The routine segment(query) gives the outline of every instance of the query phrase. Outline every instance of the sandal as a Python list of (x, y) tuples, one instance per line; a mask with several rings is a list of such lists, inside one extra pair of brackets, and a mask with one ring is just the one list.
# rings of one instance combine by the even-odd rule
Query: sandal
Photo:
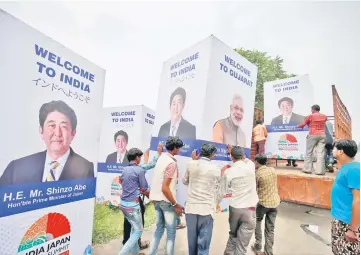
[(186, 225), (181, 223), (182, 224), (177, 225), (176, 228), (177, 229), (181, 229), (186, 228)]
[(148, 241), (142, 241), (139, 243), (140, 249), (141, 250), (143, 250), (148, 248), (150, 244), (150, 242)]
[(264, 255), (264, 253), (256, 249), (255, 245), (253, 245), (252, 244), (251, 249), (254, 253), (256, 255)]

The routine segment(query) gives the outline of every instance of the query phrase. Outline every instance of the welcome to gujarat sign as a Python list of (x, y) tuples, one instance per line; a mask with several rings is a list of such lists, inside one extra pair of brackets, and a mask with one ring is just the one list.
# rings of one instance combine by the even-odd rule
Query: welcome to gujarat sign
[[(185, 144), (177, 158), (180, 172), (179, 177), (177, 197), (178, 202), (184, 204), (187, 194), (187, 186), (183, 185), (181, 181), (192, 152), (195, 148), (199, 150), (204, 142), (209, 141), (214, 142), (218, 151), (214, 160), (221, 166), (229, 163), (229, 157), (227, 153), (227, 144), (243, 146), (249, 156), (251, 144), (257, 73), (257, 67), (241, 56), (214, 36), (209, 37), (190, 48), (185, 50), (168, 60), (164, 62), (159, 90), (155, 121), (152, 135), (151, 154), (155, 154), (158, 143), (164, 143), (169, 136), (179, 136)], [(152, 182), (152, 170), (147, 173), (148, 182)], [(223, 209), (227, 207), (227, 202), (225, 199), (218, 209)]]
[(3, 148), (0, 157), (0, 246), (2, 255), (44, 255), (91, 254), (91, 247), (99, 140), (105, 71), (97, 66), (3, 11), (0, 9), (0, 68), (1, 86), (0, 101), (2, 105), (0, 112), (3, 122), (0, 128)]
[(265, 148), (266, 153), (269, 158), (288, 159), (286, 158), (298, 159), (302, 160), (306, 149), (306, 137), (308, 133), (307, 125), (304, 129), (297, 129), (296, 126), (302, 123), (306, 116), (310, 114), (310, 110), (313, 103), (313, 88), (308, 75), (298, 76), (286, 79), (267, 82), (264, 85), (264, 122), (267, 128), (269, 134)]

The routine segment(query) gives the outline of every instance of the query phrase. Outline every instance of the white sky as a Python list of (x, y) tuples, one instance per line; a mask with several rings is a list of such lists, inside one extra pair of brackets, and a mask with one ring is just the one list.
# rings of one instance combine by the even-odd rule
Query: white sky
[(212, 34), (233, 48), (255, 49), (266, 52), (272, 56), (280, 55), (284, 60), (284, 69), (289, 72), (301, 75), (308, 74), (314, 87), (315, 103), (320, 104), (322, 113), (333, 116), (331, 85), (335, 84), (341, 98), (346, 105), (353, 120), (353, 134), (355, 141), (360, 139), (360, 2), (202, 2), (193, 3), (189, 2), (144, 2), (140, 3), (122, 2), (32, 2), (0, 2), (1, 8), (103, 68), (107, 70), (104, 101), (105, 107), (143, 104), (155, 110), (162, 63), (174, 55)]

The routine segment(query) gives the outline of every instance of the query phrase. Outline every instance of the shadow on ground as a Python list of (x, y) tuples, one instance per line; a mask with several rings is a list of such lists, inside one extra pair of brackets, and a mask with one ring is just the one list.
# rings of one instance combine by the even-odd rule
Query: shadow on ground
[[(329, 210), (320, 209), (288, 203), (282, 203), (279, 208), (279, 213), (276, 221), (275, 236), (274, 254), (279, 255), (332, 255), (331, 248), (326, 244), (330, 242), (330, 225), (331, 219), (329, 215)], [(214, 225), (211, 249), (210, 255), (222, 255), (228, 238), (228, 213), (220, 213), (216, 215)], [(109, 241), (109, 243), (95, 246), (92, 255), (117, 255), (121, 247), (121, 239)], [(177, 230), (176, 245), (176, 255), (184, 255), (188, 254), (187, 243), (187, 229)], [(315, 229), (317, 233), (308, 233), (301, 228), (303, 224), (315, 226), (311, 230)], [(143, 232), (143, 240), (151, 240), (152, 236), (152, 230)], [(159, 247), (158, 255), (163, 255), (164, 237)], [(324, 242), (317, 239), (315, 235), (321, 238)], [(254, 254), (249, 250), (247, 255)], [(147, 250), (143, 251), (147, 254)]]

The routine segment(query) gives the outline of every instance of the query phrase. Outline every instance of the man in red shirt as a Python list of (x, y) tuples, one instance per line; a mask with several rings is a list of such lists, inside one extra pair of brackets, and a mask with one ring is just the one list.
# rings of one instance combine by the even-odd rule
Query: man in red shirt
[[(315, 172), (316, 175), (324, 175), (326, 170), (325, 167), (325, 156), (324, 158), (325, 150), (325, 124), (327, 120), (327, 116), (321, 113), (320, 112), (320, 105), (313, 105), (311, 108), (312, 114), (308, 115), (305, 119), (301, 124), (296, 127), (298, 128), (302, 128), (307, 125), (309, 128), (309, 134), (306, 139), (306, 152), (304, 160), (304, 173), (311, 173)], [(313, 169), (313, 152), (316, 148), (317, 159), (316, 170)]]

